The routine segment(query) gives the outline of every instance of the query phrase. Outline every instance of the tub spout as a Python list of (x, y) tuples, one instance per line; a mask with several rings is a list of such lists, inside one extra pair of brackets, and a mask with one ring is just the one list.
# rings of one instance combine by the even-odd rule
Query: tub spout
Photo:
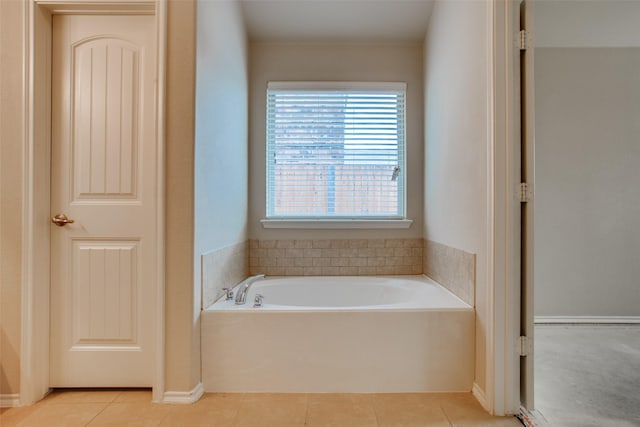
[(248, 291), (251, 286), (255, 281), (260, 279), (264, 279), (265, 275), (263, 274), (259, 274), (254, 276), (249, 277), (239, 284), (238, 289), (236, 294), (235, 303), (237, 305), (241, 305), (246, 303), (246, 299)]

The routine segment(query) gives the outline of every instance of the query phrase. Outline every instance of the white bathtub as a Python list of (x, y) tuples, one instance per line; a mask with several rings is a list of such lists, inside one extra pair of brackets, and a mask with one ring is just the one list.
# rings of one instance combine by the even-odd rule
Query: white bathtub
[[(472, 308), (440, 285), (423, 276), (399, 276), (394, 277), (302, 277), (268, 278), (254, 282), (250, 289), (245, 305), (238, 306), (232, 301), (219, 300), (202, 313), (203, 384), (207, 392), (411, 392), (471, 391), (474, 373), (474, 312)], [(253, 302), (256, 293), (264, 295), (263, 307), (253, 308)]]

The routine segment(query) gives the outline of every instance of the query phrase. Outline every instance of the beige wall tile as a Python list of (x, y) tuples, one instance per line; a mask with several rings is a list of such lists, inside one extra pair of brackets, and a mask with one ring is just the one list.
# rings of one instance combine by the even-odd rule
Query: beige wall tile
[(312, 267), (313, 265), (313, 259), (311, 258), (295, 258), (294, 261), (294, 266), (299, 267)]
[(353, 267), (345, 266), (343, 267), (339, 267), (339, 273), (340, 275), (349, 276), (357, 276), (358, 274), (358, 267)]
[(330, 246), (330, 240), (312, 240), (312, 248), (318, 248), (322, 249), (329, 248)]
[(352, 248), (366, 248), (368, 247), (368, 243), (367, 239), (351, 239), (349, 242), (349, 247)]
[(330, 247), (333, 248), (340, 249), (349, 247), (349, 240), (343, 239), (333, 239), (335, 240), (331, 240)]
[[(250, 270), (259, 269), (263, 259), (259, 254), (266, 255), (265, 249), (255, 248), (256, 244), (246, 241), (201, 255), (202, 285), (202, 308), (206, 308), (214, 302), (224, 294), (222, 288), (234, 286), (243, 280), (250, 274)], [(250, 251), (253, 257), (248, 256)], [(253, 244), (254, 248), (250, 249)]]
[(372, 257), (367, 259), (367, 265), (370, 266), (384, 266), (386, 262), (386, 258), (382, 257)]
[(339, 250), (337, 249), (322, 249), (322, 257), (327, 258), (338, 257), (339, 255)]
[(331, 262), (332, 258), (326, 257), (323, 257), (319, 258), (312, 258), (313, 264), (311, 264), (315, 267), (326, 267), (331, 266)]
[(383, 239), (372, 239), (368, 240), (368, 247), (371, 248), (378, 248), (385, 247), (385, 240)]
[(285, 257), (289, 257), (293, 258), (298, 257), (303, 257), (304, 251), (303, 253), (303, 249), (286, 249), (285, 252)]
[(294, 242), (294, 246), (295, 248), (304, 249), (310, 249), (313, 247), (312, 242), (312, 240), (295, 240)]
[(304, 268), (300, 267), (287, 267), (285, 271), (285, 275), (288, 276), (302, 276), (304, 272)]
[(322, 254), (322, 250), (320, 249), (304, 249), (303, 251), (303, 255), (304, 257), (315, 258), (320, 257)]
[(352, 258), (347, 258), (342, 257), (338, 258), (330, 258), (331, 264), (329, 265), (336, 267), (350, 266), (349, 265), (349, 260)]
[(362, 267), (358, 267), (358, 275), (374, 275), (375, 273), (375, 267), (371, 266), (364, 266)]
[(283, 257), (279, 257), (281, 258), (276, 258), (276, 266), (281, 267), (287, 267), (294, 266), (294, 264), (295, 258)]
[(390, 248), (395, 248), (402, 247), (404, 246), (404, 242), (403, 239), (386, 239), (385, 242), (385, 247)]
[(404, 248), (395, 248), (393, 251), (393, 256), (398, 257), (410, 257), (411, 255), (411, 248), (406, 248), (402, 247)]
[(339, 256), (342, 257), (357, 257), (358, 255), (358, 249), (356, 248), (350, 248), (346, 249), (339, 249)]
[(335, 276), (340, 275), (340, 270), (339, 272), (340, 267), (321, 267), (321, 275)]
[(260, 240), (259, 243), (259, 247), (262, 248), (268, 249), (273, 248), (275, 248), (276, 245), (276, 241), (274, 240)]
[(464, 301), (473, 306), (475, 305), (475, 271), (476, 255), (439, 243), (428, 240), (425, 240), (424, 254), (423, 257), (424, 261), (423, 272), (434, 280), (444, 286)]
[(277, 240), (276, 243), (276, 248), (294, 248), (294, 241), (292, 240)]
[(367, 258), (361, 257), (357, 257), (355, 258), (351, 258), (350, 257), (348, 266), (355, 267), (360, 267), (367, 266)]
[(318, 276), (322, 275), (322, 267), (305, 267), (303, 271), (303, 275), (306, 276)]
[[(324, 240), (314, 239), (296, 239), (294, 240), (267, 240), (253, 241), (249, 244), (250, 248), (249, 264), (250, 274), (268, 271), (273, 275), (287, 275), (297, 271), (296, 268), (303, 268), (301, 275), (333, 275), (346, 274), (350, 275), (395, 274), (421, 274), (423, 270), (423, 257), (424, 253), (422, 239), (328, 239)], [(363, 270), (363, 267), (375, 267)]]
[(387, 266), (399, 266), (404, 265), (405, 260), (401, 257), (386, 257), (388, 258), (384, 258), (384, 265)]
[(424, 244), (424, 240), (422, 239), (404, 239), (404, 247), (418, 248), (422, 249)]
[(386, 257), (393, 256), (394, 252), (394, 248), (376, 248), (375, 251), (375, 256), (378, 257)]
[(370, 248), (366, 247), (368, 248), (362, 248), (358, 249), (358, 257), (369, 257), (376, 256), (376, 248)]

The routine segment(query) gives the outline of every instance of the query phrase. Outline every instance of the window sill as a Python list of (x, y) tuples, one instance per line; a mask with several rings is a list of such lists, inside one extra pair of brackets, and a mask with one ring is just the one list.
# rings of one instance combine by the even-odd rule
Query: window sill
[(368, 220), (364, 219), (263, 219), (259, 221), (262, 223), (263, 228), (284, 229), (408, 229), (412, 224), (414, 220), (404, 219), (372, 219)]

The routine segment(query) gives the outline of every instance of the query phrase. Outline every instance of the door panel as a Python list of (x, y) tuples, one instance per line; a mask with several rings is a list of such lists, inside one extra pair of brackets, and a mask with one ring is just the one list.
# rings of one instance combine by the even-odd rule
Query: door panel
[(137, 126), (139, 75), (138, 62), (140, 53), (137, 48), (122, 40), (110, 37), (91, 39), (74, 46), (71, 60), (74, 67), (72, 82), (73, 103), (72, 120), (76, 138), (72, 138), (74, 161), (74, 175), (73, 184), (75, 200), (102, 198), (113, 200), (123, 198), (135, 198), (138, 140)]
[(72, 293), (75, 297), (72, 306), (73, 344), (75, 349), (88, 345), (131, 344), (136, 345), (136, 295), (138, 290), (137, 269), (137, 242), (106, 242), (74, 240), (73, 247), (74, 272), (71, 282), (73, 287)]
[(153, 335), (156, 279), (156, 224), (155, 47), (154, 16), (92, 15), (54, 15), (53, 21), (52, 66), (52, 140), (51, 215), (64, 214), (75, 222), (60, 227), (52, 224), (51, 341), (51, 387), (139, 387), (151, 385), (154, 365)]

